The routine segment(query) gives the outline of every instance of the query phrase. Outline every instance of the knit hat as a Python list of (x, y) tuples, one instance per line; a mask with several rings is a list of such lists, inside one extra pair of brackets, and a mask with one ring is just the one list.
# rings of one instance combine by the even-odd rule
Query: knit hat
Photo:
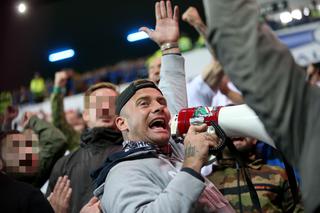
[(158, 88), (154, 82), (148, 80), (140, 79), (142, 80), (137, 80), (133, 82), (122, 92), (120, 94), (117, 98), (116, 101), (116, 114), (119, 115), (121, 110), (123, 107), (131, 98), (136, 92), (137, 91), (144, 88), (152, 88), (157, 89), (162, 95), (162, 93), (159, 88)]

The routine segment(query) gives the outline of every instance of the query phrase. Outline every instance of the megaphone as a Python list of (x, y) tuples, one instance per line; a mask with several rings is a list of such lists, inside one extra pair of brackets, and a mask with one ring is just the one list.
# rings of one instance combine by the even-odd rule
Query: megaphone
[(203, 106), (191, 108), (187, 108), (180, 110), (180, 112), (172, 118), (171, 123), (171, 134), (174, 136), (181, 136), (186, 133), (191, 125), (199, 125), (205, 123), (208, 125), (208, 132), (215, 131), (211, 125), (212, 121), (216, 123), (223, 129), (227, 136), (232, 137), (251, 137), (257, 139), (275, 147), (274, 141), (271, 138), (266, 131), (263, 124), (253, 110), (244, 104), (242, 105), (231, 106), (221, 107), (203, 107)]

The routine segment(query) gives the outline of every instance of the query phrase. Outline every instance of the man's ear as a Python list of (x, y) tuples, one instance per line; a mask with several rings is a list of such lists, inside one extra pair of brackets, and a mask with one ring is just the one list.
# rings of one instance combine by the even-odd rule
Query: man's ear
[(128, 126), (126, 118), (121, 116), (118, 116), (115, 120), (116, 125), (118, 129), (122, 132), (128, 130)]

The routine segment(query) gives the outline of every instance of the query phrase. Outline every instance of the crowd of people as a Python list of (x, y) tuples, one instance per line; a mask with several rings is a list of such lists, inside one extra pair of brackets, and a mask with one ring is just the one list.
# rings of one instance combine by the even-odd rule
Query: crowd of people
[[(183, 57), (179, 45), (180, 32), (179, 23), (181, 18), (179, 8), (171, 5), (171, 0), (155, 2), (156, 25), (154, 30), (145, 27), (141, 28), (161, 49), (148, 60), (146, 79), (139, 75), (124, 74), (125, 82), (131, 82), (123, 91), (119, 91), (118, 84), (122, 82), (106, 76), (106, 71), (83, 75), (93, 80), (83, 85), (83, 112), (66, 111), (64, 107), (64, 97), (74, 94), (74, 84), (69, 82), (75, 74), (71, 69), (56, 72), (50, 94), (51, 118), (47, 119), (31, 112), (25, 112), (19, 125), (24, 129), (19, 132), (13, 122), (19, 112), (13, 97), (7, 93), (1, 93), (0, 174), (0, 194), (1, 212), (54, 212), (58, 213), (135, 212), (177, 212), (320, 212), (320, 201), (317, 195), (320, 188), (317, 156), (319, 119), (320, 68), (318, 64), (312, 64), (305, 70), (296, 65), (287, 47), (280, 43), (258, 14), (256, 1), (238, 0), (222, 1), (204, 0), (207, 20), (203, 22), (196, 8), (191, 7), (183, 13), (182, 20), (194, 27), (199, 33), (212, 56), (212, 62), (195, 78), (187, 83)], [(171, 137), (171, 119), (183, 108), (203, 106), (230, 106), (246, 104), (256, 112), (275, 143), (277, 150), (262, 141), (242, 135), (232, 138), (209, 132), (206, 124), (192, 125), (182, 137)], [(37, 73), (30, 86), (35, 102), (43, 101), (45, 82)], [(145, 62), (141, 60), (132, 64), (132, 69), (143, 69)], [(217, 147), (225, 147), (212, 156), (211, 149)], [(217, 127), (216, 131), (224, 131)]]
[[(102, 67), (98, 69), (92, 70), (85, 72), (79, 73), (72, 69), (67, 68), (63, 70), (67, 73), (67, 81), (65, 95), (70, 96), (81, 93), (85, 92), (90, 86), (96, 83), (105, 81), (110, 82), (116, 84), (127, 83), (133, 81), (134, 79), (147, 77), (147, 71), (145, 65), (145, 58), (138, 58), (140, 59), (123, 61), (111, 66)], [(12, 91), (10, 91), (12, 98), (13, 103), (17, 105), (39, 103), (45, 100), (49, 99), (50, 95), (54, 88), (54, 83), (52, 79), (42, 77), (40, 72), (36, 72), (31, 80), (29, 85), (24, 85), (17, 89)]]

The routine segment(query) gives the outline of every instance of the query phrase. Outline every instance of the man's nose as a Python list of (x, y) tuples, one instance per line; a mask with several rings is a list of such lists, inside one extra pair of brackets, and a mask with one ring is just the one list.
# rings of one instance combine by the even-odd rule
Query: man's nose
[(153, 105), (153, 109), (152, 107), (153, 111), (152, 109), (153, 113), (163, 112), (165, 107), (165, 106), (157, 102), (156, 101)]

